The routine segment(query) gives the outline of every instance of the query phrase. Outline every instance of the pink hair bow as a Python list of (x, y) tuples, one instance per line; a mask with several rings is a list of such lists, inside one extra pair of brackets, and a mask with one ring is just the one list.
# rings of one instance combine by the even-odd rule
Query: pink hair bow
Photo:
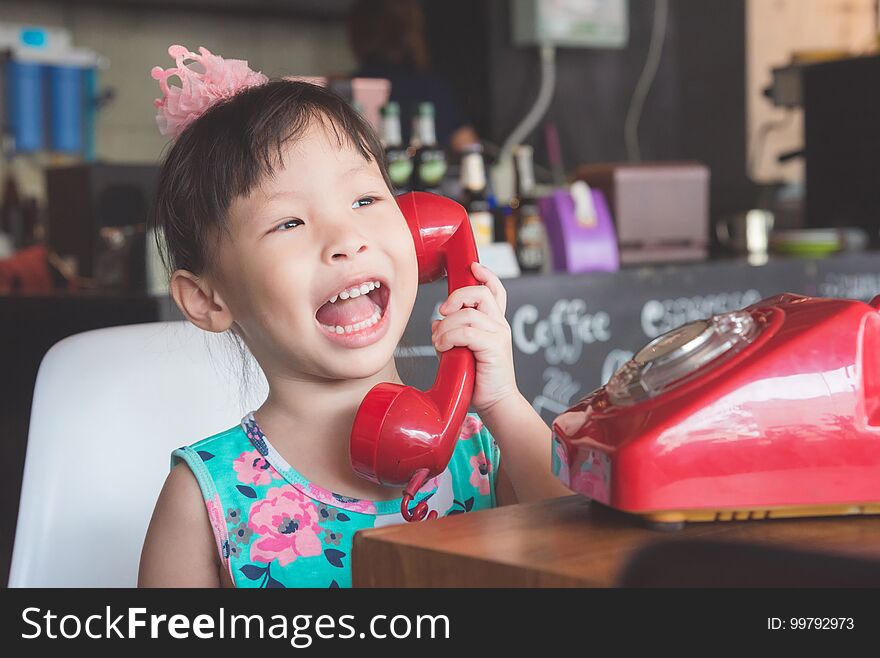
[[(151, 77), (159, 82), (163, 97), (155, 100), (154, 104), (158, 109), (156, 120), (161, 133), (176, 139), (190, 123), (199, 117), (208, 107), (221, 100), (229, 98), (244, 89), (266, 83), (269, 79), (260, 72), (251, 71), (246, 60), (225, 59), (200, 46), (198, 55), (179, 45), (171, 45), (168, 50), (169, 55), (176, 60), (176, 67), (167, 69), (156, 66), (151, 71)], [(181, 81), (181, 87), (168, 85), (168, 79), (176, 75)]]

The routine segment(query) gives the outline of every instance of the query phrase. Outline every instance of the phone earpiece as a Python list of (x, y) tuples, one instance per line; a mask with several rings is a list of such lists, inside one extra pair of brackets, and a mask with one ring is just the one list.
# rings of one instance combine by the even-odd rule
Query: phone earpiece
[(412, 192), (396, 198), (411, 231), (416, 251), (419, 268), (419, 283), (428, 283), (448, 274), (456, 280), (450, 280), (450, 292), (459, 287), (478, 284), (470, 269), (471, 262), (478, 260), (477, 252), (467, 212), (461, 205), (445, 197), (423, 192)]
[[(371, 389), (359, 407), (351, 433), (350, 456), (353, 468), (359, 475), (376, 483), (406, 487), (400, 510), (407, 521), (433, 517), (422, 502), (412, 511), (407, 506), (424, 482), (442, 472), (451, 458), (472, 396), (475, 378), (475, 361), (472, 353), (464, 347), (455, 347), (441, 354), (437, 377), (433, 386), (424, 392), (412, 387), (389, 383), (380, 383)], [(480, 284), (471, 273), (471, 263), (479, 259), (467, 213), (461, 205), (447, 198), (422, 192), (400, 195), (397, 200), (412, 234), (418, 261), (420, 283), (426, 283), (447, 275), (449, 293), (460, 287)]]

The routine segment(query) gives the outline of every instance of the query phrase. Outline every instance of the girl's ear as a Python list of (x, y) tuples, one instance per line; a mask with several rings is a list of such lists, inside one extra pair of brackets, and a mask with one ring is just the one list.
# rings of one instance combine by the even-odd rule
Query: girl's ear
[(230, 328), (233, 322), (232, 313), (222, 299), (218, 291), (211, 286), (207, 281), (186, 270), (177, 270), (172, 275), (170, 283), (170, 292), (178, 307), (188, 320), (198, 327), (204, 330), (217, 333), (223, 332)]

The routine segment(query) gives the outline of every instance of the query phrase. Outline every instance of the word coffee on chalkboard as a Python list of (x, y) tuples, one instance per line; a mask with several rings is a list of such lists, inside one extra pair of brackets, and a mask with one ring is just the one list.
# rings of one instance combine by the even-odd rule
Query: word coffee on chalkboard
[(584, 346), (598, 342), (608, 342), (611, 338), (611, 319), (609, 313), (602, 311), (588, 314), (586, 301), (579, 299), (560, 299), (555, 302), (546, 317), (542, 318), (538, 307), (532, 304), (523, 304), (513, 312), (510, 323), (513, 341), (516, 348), (523, 353), (529, 355), (535, 354), (542, 350), (547, 364), (554, 365), (562, 363), (573, 364), (579, 360)]

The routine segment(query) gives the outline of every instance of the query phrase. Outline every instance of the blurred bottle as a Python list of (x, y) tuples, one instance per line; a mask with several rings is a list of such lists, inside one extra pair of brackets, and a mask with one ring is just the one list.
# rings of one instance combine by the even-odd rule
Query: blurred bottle
[(469, 146), (461, 161), (461, 170), (462, 204), (467, 210), (477, 247), (487, 245), (493, 241), (493, 226), (494, 222), (487, 194), (487, 184), (485, 166), (482, 153), (482, 147), (478, 144)]
[(435, 193), (440, 193), (441, 185), (446, 172), (447, 164), (445, 151), (437, 144), (435, 124), (435, 112), (433, 103), (424, 102), (419, 104), (417, 114), (414, 120), (412, 149), (414, 149), (414, 159), (413, 189)]
[(39, 206), (36, 198), (32, 196), (22, 198), (21, 207), (23, 231), (22, 241), (19, 248), (24, 248), (43, 241), (43, 228), (39, 221)]
[(0, 208), (0, 232), (5, 233), (11, 241), (12, 247), (15, 251), (24, 245), (26, 228), (25, 209), (19, 192), (18, 185), (11, 166), (8, 165), (3, 188), (3, 199)]
[(385, 151), (386, 164), (389, 176), (396, 192), (402, 193), (410, 190), (413, 167), (413, 161), (409, 152), (403, 145), (400, 116), (400, 108), (397, 102), (391, 101), (382, 107), (382, 140)]
[(516, 215), (515, 209), (508, 205), (501, 205), (495, 209), (494, 213), (495, 223), (494, 236), (496, 242), (507, 242), (515, 252), (517, 244)]
[(516, 256), (523, 273), (537, 273), (542, 271), (545, 265), (547, 236), (535, 195), (535, 183), (532, 146), (520, 145), (514, 151), (516, 174), (516, 196), (511, 205), (516, 211)]
[[(492, 165), (483, 158), (484, 166), (487, 173), (486, 180), (486, 194), (489, 210), (493, 219), (493, 242), (509, 244), (511, 248), (510, 253), (514, 260), (515, 236), (515, 221), (508, 203), (499, 203), (493, 189), (491, 176), (488, 172)], [(478, 142), (476, 146), (482, 150), (481, 146)], [(471, 148), (470, 144), (465, 149)]]

